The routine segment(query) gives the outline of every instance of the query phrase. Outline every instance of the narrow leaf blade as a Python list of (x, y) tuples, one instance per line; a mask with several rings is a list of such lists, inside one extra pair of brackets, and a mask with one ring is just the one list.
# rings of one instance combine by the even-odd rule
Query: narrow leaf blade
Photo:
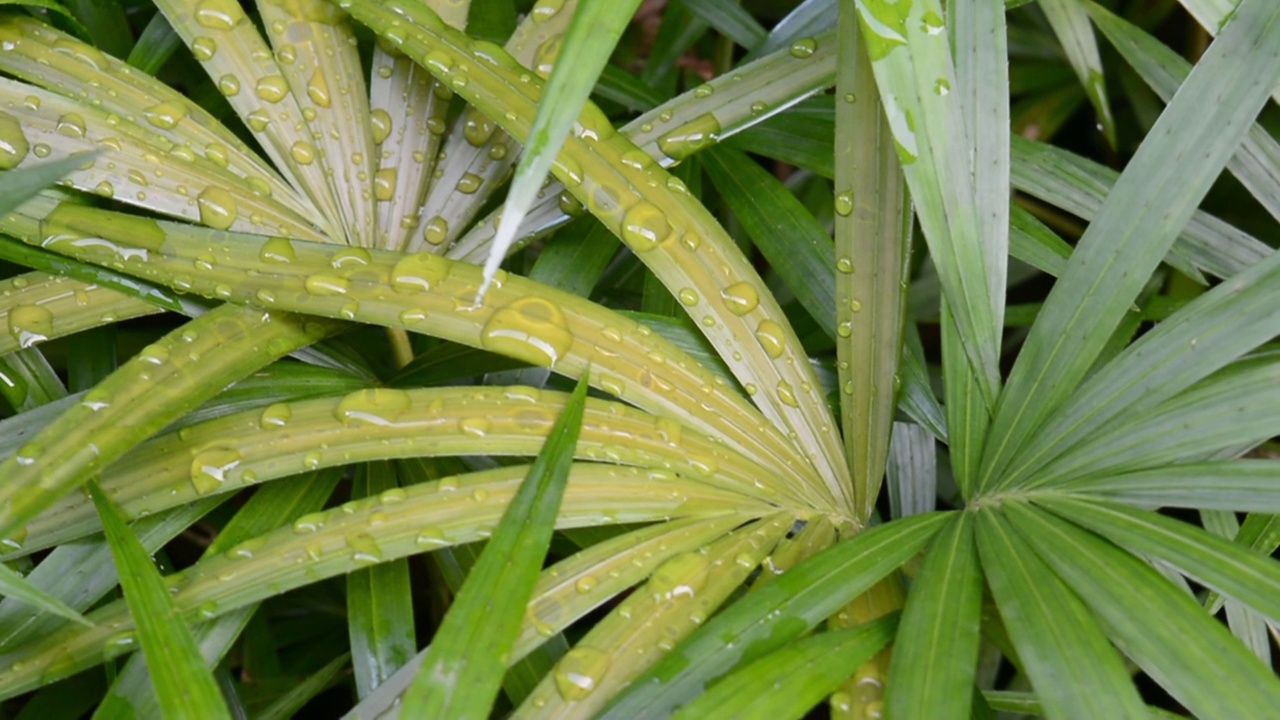
[(417, 677), (405, 693), (401, 712), (407, 717), (488, 718), (505, 670), (505, 658), (513, 645), (549, 545), (581, 427), (587, 386), (581, 379), (525, 479), (434, 638)]

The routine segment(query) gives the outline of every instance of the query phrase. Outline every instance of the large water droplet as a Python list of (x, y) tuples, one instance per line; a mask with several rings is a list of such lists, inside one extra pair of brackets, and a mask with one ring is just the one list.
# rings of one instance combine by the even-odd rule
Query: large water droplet
[(766, 319), (760, 322), (755, 333), (757, 340), (761, 346), (770, 357), (776, 359), (782, 355), (785, 344), (785, 333), (782, 327), (775, 321)]
[(464, 118), (463, 133), (467, 142), (476, 147), (482, 146), (491, 138), (495, 131), (497, 125), (491, 118), (477, 110), (473, 108), (468, 110)]
[(673, 160), (682, 160), (716, 142), (721, 131), (720, 123), (712, 113), (705, 113), (677, 127), (661, 136), (658, 141), (659, 149)]
[(591, 694), (602, 682), (611, 662), (611, 655), (606, 652), (586, 646), (578, 646), (566, 653), (557, 664), (553, 676), (557, 691), (564, 700), (570, 702), (581, 701)]
[(644, 252), (653, 249), (671, 237), (671, 228), (664, 213), (654, 205), (646, 201), (640, 201), (627, 210), (622, 221), (622, 238), (634, 252)]
[(23, 130), (22, 125), (17, 119), (8, 113), (0, 112), (0, 170), (9, 170), (18, 166), (26, 157), (30, 150), (30, 146)]
[(259, 427), (264, 430), (273, 430), (283, 427), (288, 423), (292, 416), (291, 406), (285, 403), (274, 403), (263, 410), (259, 418)]
[(47, 309), (41, 306), (23, 304), (10, 309), (7, 322), (10, 335), (16, 340), (21, 348), (28, 348), (51, 337), (54, 332), (54, 315)]
[(835, 211), (838, 215), (846, 217), (852, 214), (854, 207), (854, 196), (852, 191), (843, 191), (836, 194), (834, 200), (834, 207)]
[(364, 533), (355, 533), (345, 537), (346, 544), (351, 553), (351, 559), (358, 564), (375, 564), (381, 561), (383, 557), (382, 550), (374, 537)]
[(197, 199), (197, 204), (201, 223), (216, 230), (227, 230), (233, 225), (237, 217), (237, 211), (232, 195), (224, 187), (210, 186), (200, 193)]
[(456, 187), (459, 192), (465, 194), (473, 194), (477, 192), (482, 184), (482, 178), (474, 173), (466, 172), (458, 181)]
[(144, 114), (148, 122), (155, 127), (163, 129), (172, 129), (187, 115), (187, 107), (178, 101), (170, 101), (157, 104), (146, 109)]
[(308, 97), (319, 107), (327, 108), (331, 106), (331, 98), (326, 73), (318, 67), (313, 73), (308, 83), (307, 88)]
[(670, 558), (655, 570), (646, 588), (656, 603), (671, 600), (693, 598), (704, 586), (710, 563), (706, 555), (696, 552), (685, 552)]
[(370, 117), (374, 142), (377, 144), (382, 144), (390, 134), (393, 126), (393, 122), (389, 114), (386, 110), (380, 108), (372, 111)]
[(274, 74), (259, 78), (255, 87), (255, 91), (259, 98), (270, 103), (276, 103), (282, 100), (289, 92), (289, 87), (286, 80), (282, 75)]
[(444, 281), (449, 271), (449, 262), (443, 258), (429, 253), (418, 253), (405, 256), (396, 263), (391, 272), (390, 280), (394, 290), (401, 293), (414, 293), (427, 292), (435, 285)]
[(86, 125), (82, 115), (75, 113), (66, 113), (59, 117), (56, 124), (56, 132), (64, 136), (75, 138), (84, 138), (86, 133)]
[(367, 423), (372, 425), (387, 426), (394, 425), (398, 419), (411, 406), (411, 398), (408, 393), (402, 390), (390, 388), (372, 388), (353, 392), (343, 398), (334, 410), (335, 417), (346, 425), (357, 426)]
[(212, 38), (205, 36), (199, 36), (194, 38), (191, 44), (191, 49), (194, 56), (198, 61), (204, 62), (213, 58), (217, 51), (216, 41)]
[(483, 328), (481, 334), (481, 344), (487, 349), (541, 366), (552, 366), (572, 348), (573, 338), (562, 310), (550, 301), (534, 297), (521, 298), (494, 312)]
[(733, 314), (741, 316), (755, 309), (759, 303), (759, 294), (753, 285), (746, 281), (740, 281), (724, 288), (721, 292), (721, 297), (725, 305)]
[(798, 407), (798, 402), (791, 384), (785, 380), (779, 380), (776, 390), (779, 400), (784, 404), (793, 407)]
[(190, 464), (190, 476), (193, 487), (197, 494), (203, 495), (218, 491), (228, 478), (228, 473), (240, 465), (243, 459), (241, 453), (235, 448), (228, 446), (214, 446), (198, 452)]
[(375, 199), (379, 201), (389, 201), (394, 197), (397, 183), (397, 172), (395, 168), (382, 168), (375, 172), (373, 185)]
[(435, 245), (439, 245), (445, 242), (448, 238), (449, 225), (447, 220), (442, 216), (437, 215), (427, 221), (424, 225), (423, 233), (424, 239), (428, 244)]
[(280, 237), (270, 237), (263, 245), (259, 253), (260, 260), (266, 263), (285, 264), (293, 262), (296, 258), (294, 246), (288, 238)]
[(210, 29), (227, 31), (232, 29), (241, 22), (245, 20), (245, 16), (237, 0), (201, 0), (196, 6), (194, 15), (197, 23), (202, 26)]

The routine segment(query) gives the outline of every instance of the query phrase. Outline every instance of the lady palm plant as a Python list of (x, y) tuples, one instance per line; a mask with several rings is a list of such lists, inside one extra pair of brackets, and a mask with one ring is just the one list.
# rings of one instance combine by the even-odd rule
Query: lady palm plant
[[(15, 414), (0, 422), (0, 529), (9, 570), (0, 575), (0, 692), (28, 717), (289, 716), (324, 692), (353, 717), (801, 717), (825, 700), (833, 717), (985, 718), (1000, 710), (1062, 718), (1151, 716), (1171, 709), (1211, 718), (1271, 717), (1280, 705), (1270, 646), (1280, 615), (1280, 570), (1275, 563), (1280, 468), (1261, 446), (1277, 433), (1278, 259), (1262, 241), (1197, 209), (1224, 166), (1272, 216), (1280, 207), (1280, 145), (1255, 120), (1280, 77), (1280, 8), (1267, 0), (1180, 0), (1213, 41), (1194, 66), (1109, 7), (1082, 0), (1046, 0), (1016, 11), (982, 0), (805, 0), (769, 29), (735, 2), (579, 3), (574, 0), (341, 0), (155, 0), (157, 13), (135, 46), (120, 5), (76, 2), (0, 18), (0, 183), (10, 183), (0, 254), (16, 269), (4, 284), (3, 391)], [(1118, 50), (1141, 141), (1121, 174), (1042, 141), (1087, 100), (1108, 142), (1120, 143), (1095, 28)], [(636, 8), (660, 22), (634, 67), (607, 64)], [(209, 81), (174, 75), (186, 94), (153, 77), (180, 41)], [(1035, 273), (1057, 279), (1036, 307), (1007, 306), (1008, 288)], [(747, 152), (800, 169), (784, 182)], [(932, 365), (916, 323), (939, 328)], [(1070, 214), (1089, 222), (1074, 244), (1054, 232), (1074, 227)], [(701, 79), (680, 63), (709, 50)], [(570, 396), (564, 378), (594, 387)]]

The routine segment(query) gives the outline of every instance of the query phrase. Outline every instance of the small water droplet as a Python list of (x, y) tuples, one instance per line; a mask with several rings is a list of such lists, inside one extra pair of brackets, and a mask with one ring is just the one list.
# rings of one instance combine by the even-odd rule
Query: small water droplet
[(237, 0), (202, 0), (196, 5), (194, 16), (197, 23), (203, 27), (215, 30), (229, 31), (245, 20), (245, 16)]
[(258, 79), (255, 86), (255, 91), (259, 98), (270, 103), (278, 103), (289, 94), (289, 87), (286, 80), (283, 76), (276, 74), (272, 74)]
[(674, 160), (682, 160), (714, 143), (721, 132), (721, 126), (718, 119), (712, 113), (705, 113), (677, 127), (661, 136), (658, 141), (659, 149), (666, 155)]
[(148, 108), (144, 112), (144, 116), (151, 125), (163, 129), (173, 129), (186, 116), (187, 112), (186, 106), (177, 101), (161, 102)]
[(427, 292), (435, 285), (444, 281), (449, 272), (449, 262), (443, 258), (429, 253), (418, 253), (405, 256), (396, 263), (392, 270), (390, 278), (393, 289), (398, 292), (407, 294)]
[(386, 110), (380, 108), (372, 111), (370, 117), (374, 142), (377, 144), (382, 144), (390, 134), (393, 126), (393, 122), (389, 114)]
[(645, 252), (651, 250), (671, 237), (671, 228), (664, 213), (654, 205), (646, 201), (640, 201), (627, 210), (622, 223), (622, 238), (634, 252)]
[(259, 420), (259, 427), (264, 430), (270, 430), (277, 429), (286, 425), (292, 417), (292, 411), (291, 406), (285, 403), (275, 403), (264, 409), (260, 415)]
[(10, 170), (18, 166), (26, 157), (30, 149), (30, 145), (26, 137), (21, 123), (14, 117), (8, 113), (0, 112), (0, 170)]
[(811, 37), (799, 39), (792, 44), (790, 50), (790, 54), (794, 57), (801, 59), (810, 58), (816, 51), (818, 46), (816, 40)]
[(780, 380), (777, 385), (776, 389), (779, 400), (784, 404), (793, 407), (798, 407), (799, 404), (790, 383), (785, 380)]

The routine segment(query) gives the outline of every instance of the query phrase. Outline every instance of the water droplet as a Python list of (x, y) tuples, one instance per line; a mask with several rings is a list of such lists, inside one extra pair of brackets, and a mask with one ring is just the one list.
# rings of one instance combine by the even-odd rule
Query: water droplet
[(64, 136), (75, 138), (84, 138), (86, 133), (86, 125), (82, 116), (76, 113), (66, 113), (59, 117), (56, 124), (56, 132)]
[(834, 204), (835, 211), (838, 215), (847, 217), (852, 214), (854, 207), (854, 196), (852, 191), (843, 191), (835, 195)]
[(286, 80), (283, 76), (276, 74), (261, 77), (256, 83), (255, 91), (259, 98), (270, 103), (278, 103), (289, 94), (289, 87)]
[(434, 245), (442, 245), (448, 238), (448, 222), (444, 217), (437, 215), (424, 224), (423, 236), (425, 241), (429, 244)]
[(330, 258), (329, 262), (331, 267), (335, 269), (347, 269), (366, 266), (373, 260), (368, 250), (360, 247), (348, 247), (335, 251)]
[(927, 10), (923, 15), (921, 29), (929, 35), (933, 36), (940, 35), (945, 29), (944, 20), (939, 14), (931, 10)]
[(784, 404), (793, 407), (798, 407), (798, 402), (791, 385), (787, 380), (780, 380), (777, 385), (776, 389), (779, 400)]
[(477, 192), (481, 186), (483, 181), (481, 177), (473, 173), (467, 172), (459, 179), (456, 187), (459, 192), (465, 194), (473, 194)]
[(861, 311), (863, 307), (861, 301), (855, 298), (851, 300), (850, 305), (850, 309), (852, 312), (857, 313)]
[(658, 144), (661, 151), (674, 160), (682, 160), (711, 145), (717, 140), (721, 130), (720, 123), (712, 113), (705, 113), (666, 133), (659, 138)]
[(414, 542), (418, 548), (427, 548), (432, 549), (447, 546), (451, 544), (446, 537), (442, 529), (435, 526), (429, 526), (422, 529), (418, 534)]
[(702, 588), (705, 583), (709, 564), (707, 556), (697, 552), (685, 552), (670, 558), (657, 568), (650, 579), (646, 588), (656, 603), (671, 600), (693, 598)]
[(762, 115), (769, 107), (767, 103), (763, 101), (754, 101), (750, 107), (750, 109), (753, 115)]
[(706, 98), (713, 94), (715, 89), (712, 85), (705, 83), (695, 88), (694, 94), (696, 98)]
[(26, 157), (30, 149), (30, 145), (26, 137), (21, 124), (15, 117), (7, 113), (0, 112), (0, 170), (10, 170), (18, 166)]
[(474, 437), (484, 437), (491, 431), (491, 422), (486, 418), (477, 417), (475, 418), (466, 418), (459, 422), (459, 429), (464, 435), (468, 435)]
[[(225, 145), (215, 142), (211, 142), (206, 145), (204, 154), (207, 159), (220, 167), (225, 168), (228, 166), (230, 159), (228, 150)], [(265, 194), (270, 195), (270, 186), (265, 186)], [(254, 187), (255, 192), (258, 192), (258, 188)]]
[(319, 107), (328, 108), (331, 106), (331, 97), (326, 74), (323, 70), (317, 68), (313, 73), (308, 83), (307, 90), (308, 97)]
[(679, 291), (678, 297), (682, 304), (689, 306), (695, 305), (699, 299), (697, 292), (691, 288), (684, 288)]
[(259, 427), (263, 430), (270, 430), (277, 429), (286, 425), (292, 417), (292, 413), (291, 406), (285, 403), (275, 403), (264, 409), (260, 415), (259, 420)]
[(383, 557), (381, 548), (374, 537), (364, 533), (356, 533), (345, 537), (345, 541), (352, 554), (350, 559), (357, 564), (375, 564), (381, 561)]
[(782, 355), (785, 344), (786, 335), (782, 327), (775, 321), (766, 319), (760, 322), (755, 333), (758, 342), (770, 357), (776, 359)]
[(949, 94), (951, 86), (948, 80), (943, 77), (939, 77), (936, 82), (934, 87), (935, 93), (941, 96), (945, 96)]
[(817, 48), (817, 43), (815, 39), (811, 37), (806, 37), (798, 40), (793, 43), (790, 48), (790, 54), (794, 57), (801, 59), (809, 58), (813, 55)]
[(161, 102), (148, 108), (144, 112), (145, 119), (155, 127), (163, 129), (172, 129), (186, 116), (187, 112), (186, 106), (177, 101)]
[(232, 195), (224, 187), (209, 186), (197, 196), (197, 204), (201, 223), (216, 230), (226, 230), (233, 225), (237, 217), (237, 212)]
[(372, 111), (370, 117), (374, 142), (377, 144), (382, 144), (390, 134), (393, 126), (393, 122), (389, 114), (386, 110), (380, 108)]
[(379, 201), (389, 201), (394, 197), (397, 183), (397, 172), (395, 168), (382, 168), (375, 172), (373, 186), (375, 199)]
[(54, 314), (42, 306), (23, 304), (10, 309), (7, 322), (10, 335), (17, 341), (20, 348), (29, 348), (38, 343), (48, 339), (54, 334)]
[(836, 264), (836, 268), (838, 272), (846, 274), (851, 274), (854, 272), (855, 268), (852, 258), (847, 256), (838, 257)]
[(721, 292), (721, 297), (725, 305), (733, 314), (741, 316), (755, 309), (759, 303), (759, 297), (755, 287), (746, 281), (740, 281), (724, 288)]
[(837, 332), (840, 337), (849, 338), (852, 333), (852, 325), (851, 321), (841, 321), (837, 327)]
[(314, 451), (306, 453), (303, 457), (302, 462), (305, 469), (310, 470), (314, 470), (319, 468), (322, 461), (321, 453)]
[(102, 197), (109, 198), (113, 198), (115, 192), (114, 187), (110, 182), (102, 181), (95, 186), (94, 193)]
[(581, 701), (590, 695), (601, 683), (611, 663), (611, 654), (588, 646), (578, 646), (567, 652), (557, 664), (553, 676), (558, 693), (567, 702)]
[(517, 300), (493, 313), (481, 331), (481, 343), (486, 349), (541, 366), (552, 366), (570, 351), (574, 339), (561, 309), (550, 301), (535, 297), (525, 297)]
[[(224, 74), (219, 79), (217, 84), (220, 93), (226, 97), (234, 97), (239, 94), (241, 87), (240, 81), (236, 76), (229, 74)], [(263, 110), (259, 109), (250, 113), (247, 119), (250, 127), (256, 131), (261, 131), (269, 123), (269, 119)]]
[(311, 164), (315, 161), (316, 155), (316, 149), (311, 143), (300, 140), (293, 143), (290, 149), (290, 155), (298, 164), (306, 166)]
[(193, 487), (197, 494), (204, 495), (217, 491), (229, 477), (228, 473), (240, 465), (243, 459), (241, 453), (233, 447), (222, 445), (217, 445), (205, 449), (196, 454), (190, 465), (190, 476)]
[(319, 512), (303, 515), (296, 519), (293, 524), (293, 531), (297, 534), (311, 534), (316, 532), (325, 525), (326, 513)]
[(271, 237), (263, 244), (259, 253), (259, 259), (266, 263), (285, 264), (293, 262), (296, 258), (294, 246), (289, 239), (282, 237)]
[(364, 424), (383, 426), (393, 426), (402, 414), (411, 407), (411, 398), (408, 393), (402, 390), (390, 388), (371, 388), (356, 391), (345, 396), (334, 410), (335, 417), (346, 425), (357, 427)]
[(530, 15), (533, 21), (539, 24), (544, 23), (552, 18), (561, 11), (564, 5), (564, 0), (540, 0), (531, 11)]
[(202, 26), (213, 30), (229, 31), (246, 19), (237, 0), (201, 0), (196, 6), (194, 15), (197, 23)]
[(449, 262), (443, 258), (429, 253), (417, 253), (402, 257), (393, 267), (390, 278), (393, 290), (405, 294), (427, 292), (435, 285), (444, 281), (449, 272)]
[(654, 205), (646, 201), (640, 201), (627, 210), (622, 221), (622, 238), (634, 252), (643, 252), (653, 249), (670, 238), (671, 230), (664, 213)]
[(212, 38), (207, 36), (199, 36), (194, 38), (191, 45), (191, 49), (194, 56), (198, 61), (204, 62), (213, 58), (216, 53), (217, 49), (216, 41)]
[(467, 142), (476, 147), (483, 146), (493, 135), (497, 125), (490, 117), (472, 107), (466, 113), (463, 126), (463, 135)]

